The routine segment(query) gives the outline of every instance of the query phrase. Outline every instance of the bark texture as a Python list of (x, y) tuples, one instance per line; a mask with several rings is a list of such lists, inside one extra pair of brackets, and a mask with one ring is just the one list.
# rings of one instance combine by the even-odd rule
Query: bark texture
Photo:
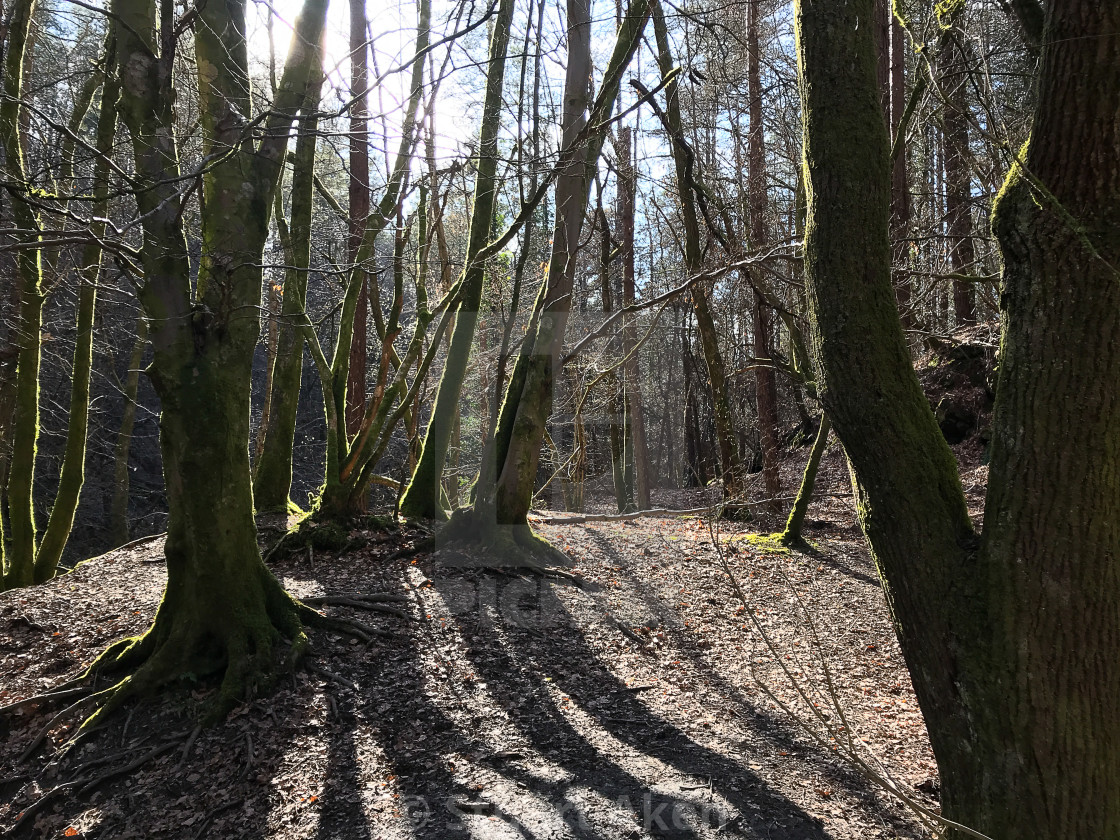
[(916, 382), (891, 297), (888, 228), (889, 181), (885, 137), (876, 88), (872, 34), (855, 24), (872, 13), (873, 0), (834, 4), (799, 1), (796, 12), (809, 210), (806, 266), (818, 388), (852, 465), (862, 525), (870, 541), (942, 775), (942, 814), (999, 840), (1120, 837), (1120, 671), (1114, 663), (1120, 632), (1120, 428), (1116, 422), (1120, 389), (1120, 287), (1116, 267), (1120, 261), (1120, 41), (1117, 37), (1120, 9), (1104, 0), (1048, 4), (1034, 130), (997, 202), (993, 224), (1006, 261), (1002, 284), (1003, 339), (983, 544), (972, 531), (954, 462)]

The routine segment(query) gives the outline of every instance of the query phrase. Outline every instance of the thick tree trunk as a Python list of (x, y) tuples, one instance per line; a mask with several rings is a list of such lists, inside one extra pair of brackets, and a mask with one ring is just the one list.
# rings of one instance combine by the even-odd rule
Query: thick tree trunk
[(994, 209), (993, 225), (1004, 259), (1001, 296), (1003, 330), (981, 565), (992, 642), (972, 672), (977, 699), (975, 752), (945, 768), (945, 806), (950, 812), (1000, 838), (1120, 837), (1120, 669), (1115, 664), (1120, 622), (1120, 346), (1120, 128), (1120, 7), (1109, 0), (1073, 0), (1047, 4), (1037, 101), (1029, 146), (1021, 151)]
[(222, 714), (277, 672), (277, 643), (282, 636), (292, 642), (289, 661), (307, 648), (298, 606), (264, 565), (257, 547), (248, 448), (252, 359), (260, 330), (261, 260), (273, 197), (294, 116), (305, 95), (311, 66), (320, 59), (319, 45), (326, 11), (326, 0), (309, 0), (298, 17), (283, 77), (258, 144), (244, 126), (251, 116), (244, 6), (208, 5), (200, 9), (195, 43), (205, 154), (220, 148), (224, 154), (205, 174), (201, 233), (205, 247), (193, 296), (177, 175), (179, 171), (172, 113), (172, 56), (157, 49), (157, 7), (148, 0), (114, 0), (111, 8), (122, 68), (121, 116), (131, 135), (136, 176), (146, 187), (136, 193), (144, 230), (144, 283), (138, 292), (151, 326), (154, 355), (150, 374), (161, 403), (161, 440), (169, 514), (167, 545), (168, 584), (154, 623), (145, 635), (110, 646), (90, 672), (130, 671), (123, 680), (95, 697), (102, 704), (87, 726), (128, 699), (190, 674), (224, 673), (212, 715)]
[(1029, 148), (1023, 150), (996, 205), (993, 226), (1003, 250), (1003, 339), (983, 544), (974, 535), (953, 461), (918, 385), (891, 301), (887, 236), (888, 179), (885, 144), (875, 96), (872, 39), (855, 23), (871, 13), (872, 0), (827, 5), (801, 0), (797, 14), (810, 219), (806, 240), (806, 269), (821, 397), (848, 454), (858, 483), (860, 517), (877, 562), (941, 772), (943, 815), (1000, 840), (1120, 837), (1120, 669), (1114, 667), (1120, 624), (1120, 426), (1116, 422), (1120, 389), (1120, 290), (1116, 269), (1120, 256), (1120, 40), (1099, 35), (1120, 31), (1120, 9), (1105, 0), (1047, 4), (1038, 102)]

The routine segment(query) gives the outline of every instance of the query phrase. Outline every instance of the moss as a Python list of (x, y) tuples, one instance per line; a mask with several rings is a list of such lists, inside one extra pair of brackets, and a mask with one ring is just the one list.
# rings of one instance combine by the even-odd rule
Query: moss
[(746, 544), (762, 552), (776, 554), (792, 554), (791, 549), (782, 543), (782, 534), (778, 533), (767, 534), (755, 533), (747, 533), (729, 536), (725, 541), (730, 545), (737, 545)]

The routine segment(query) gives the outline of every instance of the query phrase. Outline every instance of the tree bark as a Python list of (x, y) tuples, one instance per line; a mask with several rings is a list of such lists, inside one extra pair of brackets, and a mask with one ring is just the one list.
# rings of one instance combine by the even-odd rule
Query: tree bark
[(111, 541), (116, 545), (121, 545), (129, 541), (128, 508), (130, 480), (129, 457), (135, 419), (140, 371), (144, 353), (148, 346), (148, 325), (146, 319), (142, 316), (137, 319), (136, 335), (124, 381), (124, 404), (114, 457), (114, 472), (113, 493), (110, 505), (109, 525)]
[[(771, 357), (771, 313), (758, 287), (765, 282), (760, 272), (756, 272), (752, 284), (753, 290), (754, 354), (757, 360), (755, 368), (756, 400), (767, 507), (774, 514), (780, 510), (781, 484), (779, 470), (779, 451), (776, 378), (773, 366), (767, 363)], [(768, 243), (766, 217), (767, 205), (764, 130), (762, 119), (762, 98), (759, 32), (760, 0), (748, 0), (747, 19), (749, 129), (748, 152), (749, 167), (748, 196), (752, 249), (760, 252)]]
[(1120, 43), (1099, 34), (1120, 31), (1120, 9), (1105, 0), (1047, 4), (1035, 126), (995, 206), (993, 225), (1003, 253), (1003, 338), (983, 543), (973, 533), (954, 462), (917, 383), (891, 297), (889, 274), (887, 154), (875, 87), (872, 37), (855, 24), (872, 12), (872, 0), (825, 5), (799, 0), (796, 13), (810, 214), (805, 249), (818, 387), (856, 475), (859, 515), (878, 567), (940, 768), (943, 816), (1001, 840), (1120, 837), (1120, 672), (1114, 665), (1120, 625), (1120, 427), (1115, 422), (1120, 392), (1120, 285), (1115, 267), (1120, 261)]

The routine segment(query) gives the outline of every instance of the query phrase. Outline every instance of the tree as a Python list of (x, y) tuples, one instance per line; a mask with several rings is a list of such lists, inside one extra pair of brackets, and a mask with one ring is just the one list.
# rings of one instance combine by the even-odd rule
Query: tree
[(458, 300), (454, 308), (455, 326), (451, 336), (445, 367), (439, 383), (419, 459), (400, 502), (400, 512), (407, 516), (419, 516), (433, 519), (444, 516), (440, 499), (440, 480), (476, 327), (485, 274), (485, 261), (479, 258), (489, 241), (497, 194), (498, 136), (501, 118), (502, 94), (513, 4), (511, 0), (501, 0), (494, 22), (490, 46), (490, 56), (480, 133), (473, 207), (465, 266), (459, 284)]
[(184, 201), (173, 117), (176, 26), (152, 0), (113, 0), (110, 14), (121, 68), (120, 115), (131, 137), (137, 185), (136, 202), (143, 226), (143, 279), (137, 293), (149, 321), (154, 355), (150, 374), (161, 404), (160, 433), (169, 517), (165, 550), (168, 584), (151, 628), (142, 636), (113, 643), (91, 667), (91, 673), (128, 672), (117, 684), (91, 697), (100, 704), (87, 725), (128, 699), (186, 675), (223, 674), (212, 714), (222, 713), (276, 673), (280, 639), (290, 640), (289, 661), (297, 660), (309, 644), (301, 620), (318, 615), (291, 598), (263, 563), (257, 546), (248, 448), (252, 359), (260, 331), (261, 265), (273, 198), (286, 152), (290, 127), (305, 96), (312, 66), (319, 60), (327, 0), (308, 0), (297, 19), (286, 66), (271, 109), (255, 122), (250, 95), (244, 3), (208, 4), (198, 9), (194, 41), (204, 154), (210, 157), (203, 176), (202, 255), (194, 285), (184, 230)]
[[(759, 287), (763, 281), (760, 275), (753, 279), (753, 304), (755, 372), (757, 412), (768, 508), (775, 513), (780, 509), (779, 497), (781, 490), (778, 458), (779, 454), (776, 376), (771, 359), (771, 314)], [(753, 250), (761, 250), (768, 242), (766, 219), (767, 207), (764, 128), (762, 120), (762, 95), (759, 34), (760, 0), (748, 0), (747, 9), (748, 83), (749, 96), (748, 189), (750, 239)]]
[(547, 559), (553, 550), (533, 534), (526, 520), (531, 505), (540, 453), (552, 404), (552, 390), (570, 308), (580, 234), (593, 180), (592, 173), (601, 153), (603, 138), (601, 130), (588, 136), (585, 127), (604, 127), (613, 111), (624, 71), (636, 50), (649, 15), (649, 4), (641, 0), (629, 7), (621, 23), (600, 89), (592, 104), (587, 93), (590, 65), (590, 4), (584, 0), (571, 0), (568, 6), (569, 58), (564, 95), (563, 142), (556, 188), (556, 216), (548, 272), (530, 319), (525, 341), (530, 351), (519, 356), (511, 376), (489, 453), (484, 454), (475, 509), (461, 515), (453, 531), (491, 544), (498, 562), (540, 568), (539, 555)]
[(888, 229), (890, 185), (886, 136), (878, 99), (871, 28), (856, 24), (871, 17), (873, 0), (836, 4), (797, 0), (796, 15), (809, 213), (805, 255), (818, 389), (854, 471), (860, 518), (881, 575), (941, 773), (943, 816), (1002, 840), (1120, 836), (1120, 673), (1115, 654), (1120, 628), (1120, 433), (1120, 344), (1116, 340), (1120, 302), (1120, 128), (1115, 119), (1120, 99), (1120, 8), (1106, 0), (1046, 3), (1033, 130), (996, 202), (993, 225), (1003, 253), (1002, 296), (1003, 335), (983, 536), (974, 533), (954, 463), (913, 372), (891, 291)]
[[(89, 106), (99, 81), (105, 78), (95, 141), (96, 159), (91, 210), (93, 218), (89, 239), (82, 252), (76, 338), (66, 444), (57, 491), (44, 533), (39, 537), (34, 508), (35, 465), (40, 421), (39, 381), (44, 303), (42, 221), (31, 200), (33, 191), (26, 169), (25, 134), (23, 124), (24, 63), (35, 5), (33, 0), (17, 0), (9, 15), (7, 53), (4, 59), (3, 101), (0, 105), (0, 134), (13, 201), (12, 210), (23, 248), (17, 256), (16, 286), (20, 296), (14, 388), (12, 395), (12, 454), (0, 501), (0, 591), (46, 581), (53, 577), (70, 534), (84, 478), (95, 308), (109, 191), (109, 166), (117, 122), (118, 87), (114, 74), (114, 46), (110, 38), (104, 59), (108, 66), (97, 72), (74, 108), (79, 120)], [(5, 535), (3, 520), (6, 513), (11, 526)], [(70, 177), (61, 178), (65, 189), (71, 188)], [(0, 416), (7, 424), (6, 410), (0, 410)]]

